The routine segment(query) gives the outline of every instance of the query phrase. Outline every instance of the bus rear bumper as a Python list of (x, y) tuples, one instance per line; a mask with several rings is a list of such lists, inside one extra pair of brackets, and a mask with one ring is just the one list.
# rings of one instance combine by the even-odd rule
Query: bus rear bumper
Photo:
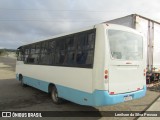
[(124, 98), (128, 96), (131, 96), (132, 98), (132, 100), (140, 98), (145, 96), (146, 92), (146, 84), (141, 90), (127, 93), (119, 94), (111, 95), (107, 92), (109, 91), (98, 90), (94, 91), (94, 105), (96, 106), (100, 106), (111, 105), (123, 102), (125, 102)]
[[(73, 102), (81, 105), (94, 106), (92, 107), (100, 106), (104, 106), (111, 105), (119, 103), (124, 102), (124, 97), (127, 96), (132, 96), (132, 99), (137, 99), (142, 97), (145, 96), (146, 92), (146, 84), (141, 90), (128, 93), (119, 94), (111, 95), (110, 95), (108, 91), (104, 90), (95, 90), (94, 92), (90, 93), (86, 92), (71, 88), (64, 86), (60, 86), (62, 85), (55, 84), (56, 87), (58, 91), (59, 95), (59, 97)], [(49, 82), (44, 81), (28, 77), (24, 76), (23, 77), (23, 82), (28, 85), (36, 88), (45, 92), (49, 92), (48, 91)], [(19, 80), (19, 76), (20, 75), (16, 74), (16, 79)]]

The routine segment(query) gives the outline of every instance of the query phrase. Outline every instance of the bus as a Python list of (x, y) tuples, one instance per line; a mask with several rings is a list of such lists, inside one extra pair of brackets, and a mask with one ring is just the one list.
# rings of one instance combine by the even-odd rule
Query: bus
[(118, 25), (102, 23), (87, 28), (64, 34), (59, 35), (52, 37), (33, 43), (21, 46), (18, 48), (16, 68), (16, 79), (19, 80), (22, 86), (28, 85), (50, 94), (52, 99), (54, 103), (58, 104), (62, 103), (63, 100), (67, 100), (81, 105), (92, 106), (102, 106), (111, 105), (143, 97), (146, 93), (146, 50), (145, 46), (146, 42), (143, 38), (143, 35), (135, 30), (127, 27)]

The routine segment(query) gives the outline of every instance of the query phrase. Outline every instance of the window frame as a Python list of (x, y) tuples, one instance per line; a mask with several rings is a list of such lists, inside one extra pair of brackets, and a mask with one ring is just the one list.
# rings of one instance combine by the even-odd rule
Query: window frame
[[(70, 67), (87, 68), (93, 68), (94, 60), (95, 47), (96, 39), (96, 28), (80, 32), (67, 35), (56, 38), (51, 39), (43, 41), (42, 41), (35, 43), (23, 46), (20, 48), (28, 48), (28, 46), (30, 50), (29, 55), (31, 55), (35, 54), (39, 54), (39, 58), (40, 58), (38, 63), (34, 63), (26, 62), (23, 58), (22, 62), (23, 60), (25, 64), (43, 65), (54, 66)], [(93, 52), (92, 56), (92, 60), (90, 64), (85, 64), (88, 57), (88, 54), (86, 57), (85, 63), (83, 64), (77, 64), (76, 58), (79, 50), (81, 50), (83, 52), (87, 52), (87, 55), (89, 51), (91, 51)], [(65, 54), (64, 60), (63, 63), (56, 63), (57, 57), (57, 52), (58, 46), (57, 44), (59, 43), (62, 42), (64, 49), (62, 50)], [(88, 41), (89, 37), (89, 34), (94, 34), (93, 43), (93, 48), (85, 48), (84, 45), (86, 45)], [(52, 61), (51, 63), (49, 62), (45, 64), (45, 61), (43, 64), (42, 60), (42, 56), (43, 54), (47, 54), (49, 59)], [(66, 61), (68, 61), (68, 55), (72, 52), (74, 56), (73, 63), (70, 64)], [(40, 49), (39, 53), (36, 52), (36, 45), (39, 44), (40, 44)], [(71, 43), (72, 45), (71, 49), (68, 49), (69, 43), (70, 41), (68, 40), (72, 40), (73, 43)], [(35, 48), (35, 52), (32, 54), (31, 49), (31, 48), (34, 44)], [(78, 41), (81, 44), (82, 48), (83, 49), (79, 49), (78, 46)], [(54, 45), (55, 43), (54, 47), (52, 48), (51, 46), (50, 46), (52, 42), (55, 42)], [(43, 49), (47, 49), (46, 52), (43, 52)], [(81, 39), (81, 37), (82, 36), (85, 38)], [(82, 44), (81, 42), (80, 40), (82, 40)], [(54, 48), (55, 46), (55, 49), (52, 49)], [(25, 56), (25, 55), (26, 54), (22, 55)], [(59, 50), (61, 51), (60, 48)]]

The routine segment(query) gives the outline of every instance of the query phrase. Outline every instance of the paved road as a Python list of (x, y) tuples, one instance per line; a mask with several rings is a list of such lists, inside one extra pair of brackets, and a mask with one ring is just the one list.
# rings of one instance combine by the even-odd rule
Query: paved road
[[(95, 108), (91, 107), (78, 105), (71, 102), (66, 102), (60, 105), (57, 105), (53, 104), (51, 100), (49, 95), (41, 91), (31, 87), (21, 87), (19, 81), (15, 80), (15, 59), (0, 57), (0, 64), (3, 66), (0, 66), (0, 111), (7, 111), (11, 110), (16, 111), (62, 111), (142, 111), (146, 109), (157, 97), (159, 93), (152, 91), (147, 91), (147, 92), (146, 96), (140, 99), (136, 100), (134, 100), (119, 104), (110, 106), (100, 107)], [(94, 118), (86, 118), (89, 119), (106, 119), (105, 117), (96, 117)], [(135, 118), (114, 118), (115, 120), (120, 119), (129, 119), (131, 120)], [(71, 119), (66, 117), (67, 118), (63, 118), (64, 120), (67, 119)], [(76, 119), (83, 119), (85, 118), (77, 118)], [(110, 117), (111, 118), (106, 118), (109, 119), (114, 119)], [(8, 67), (3, 67), (6, 66)], [(4, 76), (6, 77), (1, 77)], [(61, 118), (56, 118), (59, 119)]]

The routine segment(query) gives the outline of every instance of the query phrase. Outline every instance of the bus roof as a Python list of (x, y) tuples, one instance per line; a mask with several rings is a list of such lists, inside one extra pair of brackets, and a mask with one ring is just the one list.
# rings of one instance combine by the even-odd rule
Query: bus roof
[(52, 36), (42, 39), (38, 41), (33, 42), (28, 44), (23, 45), (17, 48), (18, 49), (20, 49), (22, 47), (37, 43), (43, 42), (44, 41), (48, 41), (52, 39), (61, 37), (69, 35), (76, 33), (82, 32), (88, 30), (93, 29), (100, 25), (107, 25), (112, 27), (121, 28), (129, 30), (132, 30), (133, 32), (133, 29), (128, 27), (116, 24), (115, 24), (102, 23), (98, 24), (84, 28), (70, 32), (60, 34)]

